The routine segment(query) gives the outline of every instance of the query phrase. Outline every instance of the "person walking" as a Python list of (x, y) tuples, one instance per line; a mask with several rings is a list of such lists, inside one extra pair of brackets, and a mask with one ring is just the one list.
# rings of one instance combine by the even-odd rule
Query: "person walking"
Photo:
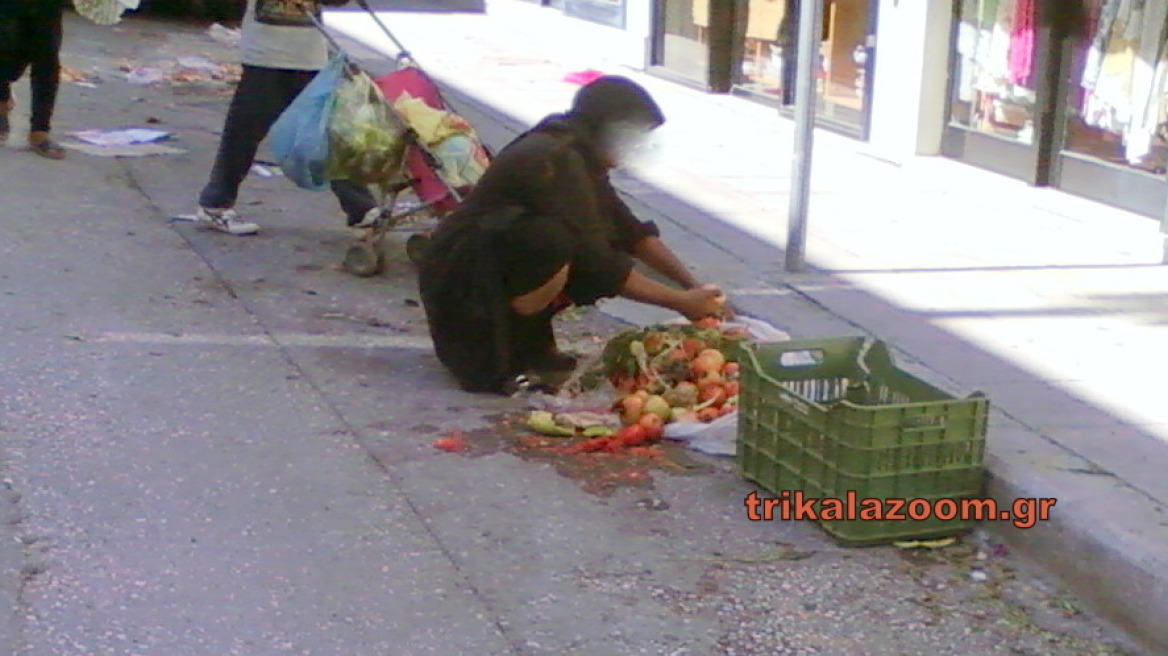
[(65, 149), (51, 139), (51, 127), (60, 84), (60, 51), (63, 37), (62, 16), (62, 0), (0, 0), (0, 143), (6, 143), (11, 133), (11, 114), (16, 105), (11, 86), (28, 71), (30, 80), (30, 130), (28, 136), (28, 146), (33, 152), (47, 158), (59, 160), (65, 158)]
[[(259, 225), (242, 219), (234, 209), (240, 187), (251, 168), (260, 144), (281, 114), (328, 62), (328, 42), (315, 26), (313, 17), (320, 18), (321, 5), (336, 6), (346, 4), (349, 0), (248, 0), (240, 40), (242, 75), (229, 107), (215, 161), (208, 181), (200, 195), (196, 221), (233, 236), (258, 233)], [(359, 224), (380, 210), (368, 187), (351, 181), (337, 180), (330, 183), (350, 226)]]

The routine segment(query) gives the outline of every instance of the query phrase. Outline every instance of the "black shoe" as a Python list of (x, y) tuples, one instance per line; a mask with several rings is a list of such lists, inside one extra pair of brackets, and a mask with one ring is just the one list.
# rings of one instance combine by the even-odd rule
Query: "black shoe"
[(576, 367), (578, 363), (578, 358), (574, 356), (556, 350), (550, 352), (534, 358), (531, 363), (531, 367), (539, 371), (558, 372), (564, 372), (573, 371)]

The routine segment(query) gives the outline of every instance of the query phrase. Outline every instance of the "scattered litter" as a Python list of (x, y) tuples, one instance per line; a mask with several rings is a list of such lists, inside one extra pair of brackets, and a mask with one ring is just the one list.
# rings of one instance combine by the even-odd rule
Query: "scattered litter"
[(253, 164), (250, 170), (254, 174), (266, 178), (275, 177), (281, 175), (278, 169), (271, 169), (265, 166), (258, 164)]
[(604, 76), (603, 72), (590, 69), (584, 71), (576, 72), (572, 72), (565, 75), (562, 81), (567, 83), (579, 85), (586, 85), (599, 78)]
[(81, 143), (64, 143), (63, 147), (96, 156), (115, 157), (140, 157), (162, 155), (185, 154), (185, 150), (164, 145), (151, 143), (103, 146)]
[(818, 554), (816, 550), (800, 550), (787, 546), (782, 546), (771, 552), (740, 556), (731, 556), (718, 553), (707, 557), (697, 557), (679, 558), (674, 560), (686, 560), (705, 561), (740, 564), (764, 564), (782, 561), (798, 561), (808, 559)]
[(988, 581), (989, 578), (987, 573), (984, 571), (979, 569), (975, 569), (970, 572), (970, 579), (975, 582), (982, 583)]
[(144, 65), (133, 68), (126, 73), (126, 80), (132, 84), (141, 85), (149, 85), (158, 83), (168, 78), (167, 72), (158, 66)]
[(664, 436), (669, 439), (687, 442), (690, 448), (703, 453), (720, 456), (736, 456), (737, 450), (738, 412), (733, 412), (708, 423), (689, 421), (672, 422), (666, 425)]
[(95, 129), (73, 132), (69, 133), (79, 140), (97, 146), (123, 146), (154, 143), (170, 137), (170, 133), (165, 131), (136, 128), (115, 130), (99, 130)]
[(177, 63), (181, 68), (200, 71), (219, 72), (222, 66), (202, 56), (182, 56), (177, 59)]
[(904, 549), (922, 548), (933, 549), (937, 549), (947, 547), (957, 543), (957, 538), (951, 537), (935, 540), (922, 540), (900, 541), (892, 543), (897, 547)]
[(239, 44), (241, 36), (240, 30), (228, 28), (219, 23), (215, 23), (208, 29), (207, 33), (210, 38), (221, 43), (234, 46)]
[(92, 82), (97, 79), (96, 75), (88, 72), (75, 69), (62, 65), (60, 68), (60, 82), (76, 84), (93, 88), (97, 86)]
[(439, 450), (450, 452), (462, 452), (471, 448), (462, 431), (451, 431), (450, 436), (437, 439), (433, 443), (433, 447)]
[(132, 84), (147, 86), (165, 82), (176, 84), (207, 83), (217, 81), (235, 82), (242, 76), (242, 68), (238, 65), (219, 64), (202, 55), (185, 55), (171, 61), (156, 61), (137, 65), (123, 64), (119, 69), (125, 73), (126, 80)]

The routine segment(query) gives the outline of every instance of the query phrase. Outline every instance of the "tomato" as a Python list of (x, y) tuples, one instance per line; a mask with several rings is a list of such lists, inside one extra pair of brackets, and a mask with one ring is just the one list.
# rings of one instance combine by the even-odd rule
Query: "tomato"
[(706, 358), (713, 362), (716, 362), (716, 367), (713, 371), (720, 371), (724, 366), (726, 362), (724, 354), (719, 349), (708, 348), (710, 349), (705, 349), (699, 353), (699, 358)]
[(641, 417), (644, 411), (645, 400), (640, 395), (633, 395), (623, 398), (619, 403), (620, 414), (622, 423), (626, 425), (636, 423)]
[(700, 355), (692, 361), (690, 365), (690, 369), (696, 376), (701, 377), (713, 373), (719, 372), (722, 366), (722, 363), (709, 356), (704, 355)]
[(721, 384), (725, 381), (723, 377), (720, 373), (714, 372), (709, 372), (697, 377), (694, 383), (700, 388), (716, 384)]
[(700, 388), (699, 395), (699, 404), (709, 403), (713, 406), (721, 406), (729, 397), (725, 388), (722, 384), (713, 383)]
[(714, 407), (703, 407), (703, 409), (697, 411), (697, 421), (703, 421), (707, 424), (722, 416), (722, 411), (717, 409)]
[(665, 423), (663, 418), (659, 414), (647, 413), (641, 417), (638, 425), (645, 429), (645, 437), (648, 439), (658, 439), (663, 436)]
[(620, 446), (639, 446), (649, 441), (649, 429), (645, 426), (641, 424), (634, 424), (624, 427), (615, 434), (611, 438), (614, 443)]
[(722, 368), (722, 375), (729, 380), (734, 380), (740, 375), (740, 367), (739, 363), (733, 362), (726, 362)]
[(738, 396), (740, 392), (740, 383), (736, 381), (732, 381), (724, 383), (724, 389), (728, 398)]
[(703, 350), (707, 348), (707, 344), (702, 340), (694, 338), (687, 338), (683, 340), (682, 349), (690, 360), (694, 358)]
[(707, 329), (717, 329), (721, 327), (722, 323), (721, 319), (711, 316), (701, 318), (693, 322), (698, 328)]
[(456, 437), (446, 437), (437, 439), (433, 443), (434, 448), (448, 452), (458, 452), (466, 450), (469, 446), (464, 439)]

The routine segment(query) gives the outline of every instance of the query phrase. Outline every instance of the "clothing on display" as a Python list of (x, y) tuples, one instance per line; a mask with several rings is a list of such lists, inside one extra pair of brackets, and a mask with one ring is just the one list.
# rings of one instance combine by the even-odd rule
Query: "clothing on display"
[(1167, 118), (1165, 98), (1168, 91), (1168, 0), (1105, 0), (1091, 7), (1093, 31), (1090, 35), (1079, 85), (1083, 91), (1078, 109), (1082, 121), (1089, 126), (1117, 135), (1123, 142), (1125, 159), (1135, 166), (1148, 157)]
[(970, 0), (963, 5), (963, 16), (959, 27), (957, 48), (961, 63), (957, 83), (957, 97), (960, 102), (969, 104), (969, 115), (964, 122), (976, 129), (1029, 142), (1033, 132), (1031, 108), (1035, 100), (1033, 85), (1036, 44), (1036, 0)]

